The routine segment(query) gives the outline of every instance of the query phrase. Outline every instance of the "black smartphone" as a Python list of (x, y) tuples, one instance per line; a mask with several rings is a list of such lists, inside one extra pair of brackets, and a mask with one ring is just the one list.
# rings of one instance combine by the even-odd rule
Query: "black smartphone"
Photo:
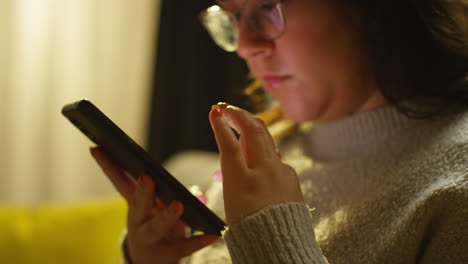
[(184, 211), (181, 217), (182, 221), (191, 227), (192, 231), (200, 231), (206, 234), (221, 235), (221, 231), (225, 228), (226, 224), (215, 214), (193, 195), (163, 167), (160, 163), (155, 160), (141, 147), (125, 133), (110, 119), (94, 105), (86, 99), (65, 105), (62, 109), (62, 114), (70, 121), (90, 139), (96, 144), (104, 149), (106, 153), (116, 161), (124, 169), (130, 173), (134, 178), (145, 174), (150, 176), (156, 183), (155, 195), (167, 206), (172, 200), (178, 200), (184, 204)]

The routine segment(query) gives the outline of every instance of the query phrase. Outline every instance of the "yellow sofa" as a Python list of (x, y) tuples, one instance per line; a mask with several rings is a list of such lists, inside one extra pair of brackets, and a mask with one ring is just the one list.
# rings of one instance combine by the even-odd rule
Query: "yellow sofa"
[[(35, 207), (21, 207), (5, 205), (0, 203), (0, 264), (12, 264), (115, 264), (121, 263), (120, 241), (126, 222), (126, 213), (127, 209), (125, 201), (119, 197), (109, 199), (69, 204), (48, 204)], [(219, 156), (215, 153), (194, 150), (178, 153), (165, 162), (164, 166), (186, 186), (198, 185), (202, 190), (206, 190), (212, 182), (212, 173), (219, 168)]]
[(19, 207), (4, 205), (0, 205), (0, 263), (17, 264), (40, 264), (44, 263), (51, 264), (95, 264), (111, 264), (121, 263), (120, 242), (125, 225), (126, 213), (126, 205), (123, 199), (118, 198), (70, 204), (50, 204), (33, 207)]

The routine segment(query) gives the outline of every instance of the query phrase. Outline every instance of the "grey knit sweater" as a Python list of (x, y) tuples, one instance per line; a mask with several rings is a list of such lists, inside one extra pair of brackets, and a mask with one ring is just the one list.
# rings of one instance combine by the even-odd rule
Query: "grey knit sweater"
[[(390, 105), (371, 111), (357, 114), (330, 123), (317, 125), (285, 142), (282, 147), (282, 156), (298, 171), (306, 203), (286, 203), (266, 208), (231, 227), (223, 234), (229, 253), (229, 257), (223, 241), (195, 254), (187, 261), (194, 263), (333, 263), (468, 263), (468, 112), (448, 117), (426, 120), (408, 119)], [(220, 209), (220, 200), (210, 196), (211, 201), (216, 200)], [(219, 195), (219, 191), (211, 191), (212, 196)]]

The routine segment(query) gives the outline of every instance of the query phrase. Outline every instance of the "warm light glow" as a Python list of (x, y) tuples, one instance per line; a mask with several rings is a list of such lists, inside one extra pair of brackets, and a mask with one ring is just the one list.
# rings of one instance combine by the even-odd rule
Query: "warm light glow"
[(0, 108), (0, 150), (0, 201), (33, 204), (48, 201), (71, 201), (112, 195), (116, 192), (91, 158), (86, 148), (92, 144), (78, 133), (59, 113), (63, 104), (88, 97), (102, 109), (131, 136), (141, 144), (145, 146), (147, 111), (149, 104), (155, 37), (155, 20), (158, 16), (160, 1), (140, 0), (136, 6), (132, 1), (97, 0), (1, 0), (0, 5), (0, 71), (0, 93), (2, 97)]
[(214, 5), (210, 7), (206, 10), (209, 12), (216, 12), (221, 10), (220, 6), (216, 5)]
[(316, 237), (316, 241), (319, 243), (322, 241), (326, 241), (330, 238), (328, 237), (331, 227), (336, 226), (338, 226), (345, 221), (346, 217), (346, 213), (344, 209), (339, 209), (333, 214), (328, 217), (326, 217), (322, 218), (318, 224), (314, 229)]

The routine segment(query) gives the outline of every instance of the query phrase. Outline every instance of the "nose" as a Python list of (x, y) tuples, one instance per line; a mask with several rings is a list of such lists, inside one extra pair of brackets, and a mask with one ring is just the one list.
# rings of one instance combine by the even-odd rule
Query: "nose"
[(274, 45), (273, 41), (266, 40), (263, 38), (256, 32), (252, 29), (248, 23), (247, 19), (243, 19), (239, 21), (238, 28), (237, 53), (241, 58), (246, 59), (250, 59), (260, 55), (264, 56), (269, 54), (272, 50)]

